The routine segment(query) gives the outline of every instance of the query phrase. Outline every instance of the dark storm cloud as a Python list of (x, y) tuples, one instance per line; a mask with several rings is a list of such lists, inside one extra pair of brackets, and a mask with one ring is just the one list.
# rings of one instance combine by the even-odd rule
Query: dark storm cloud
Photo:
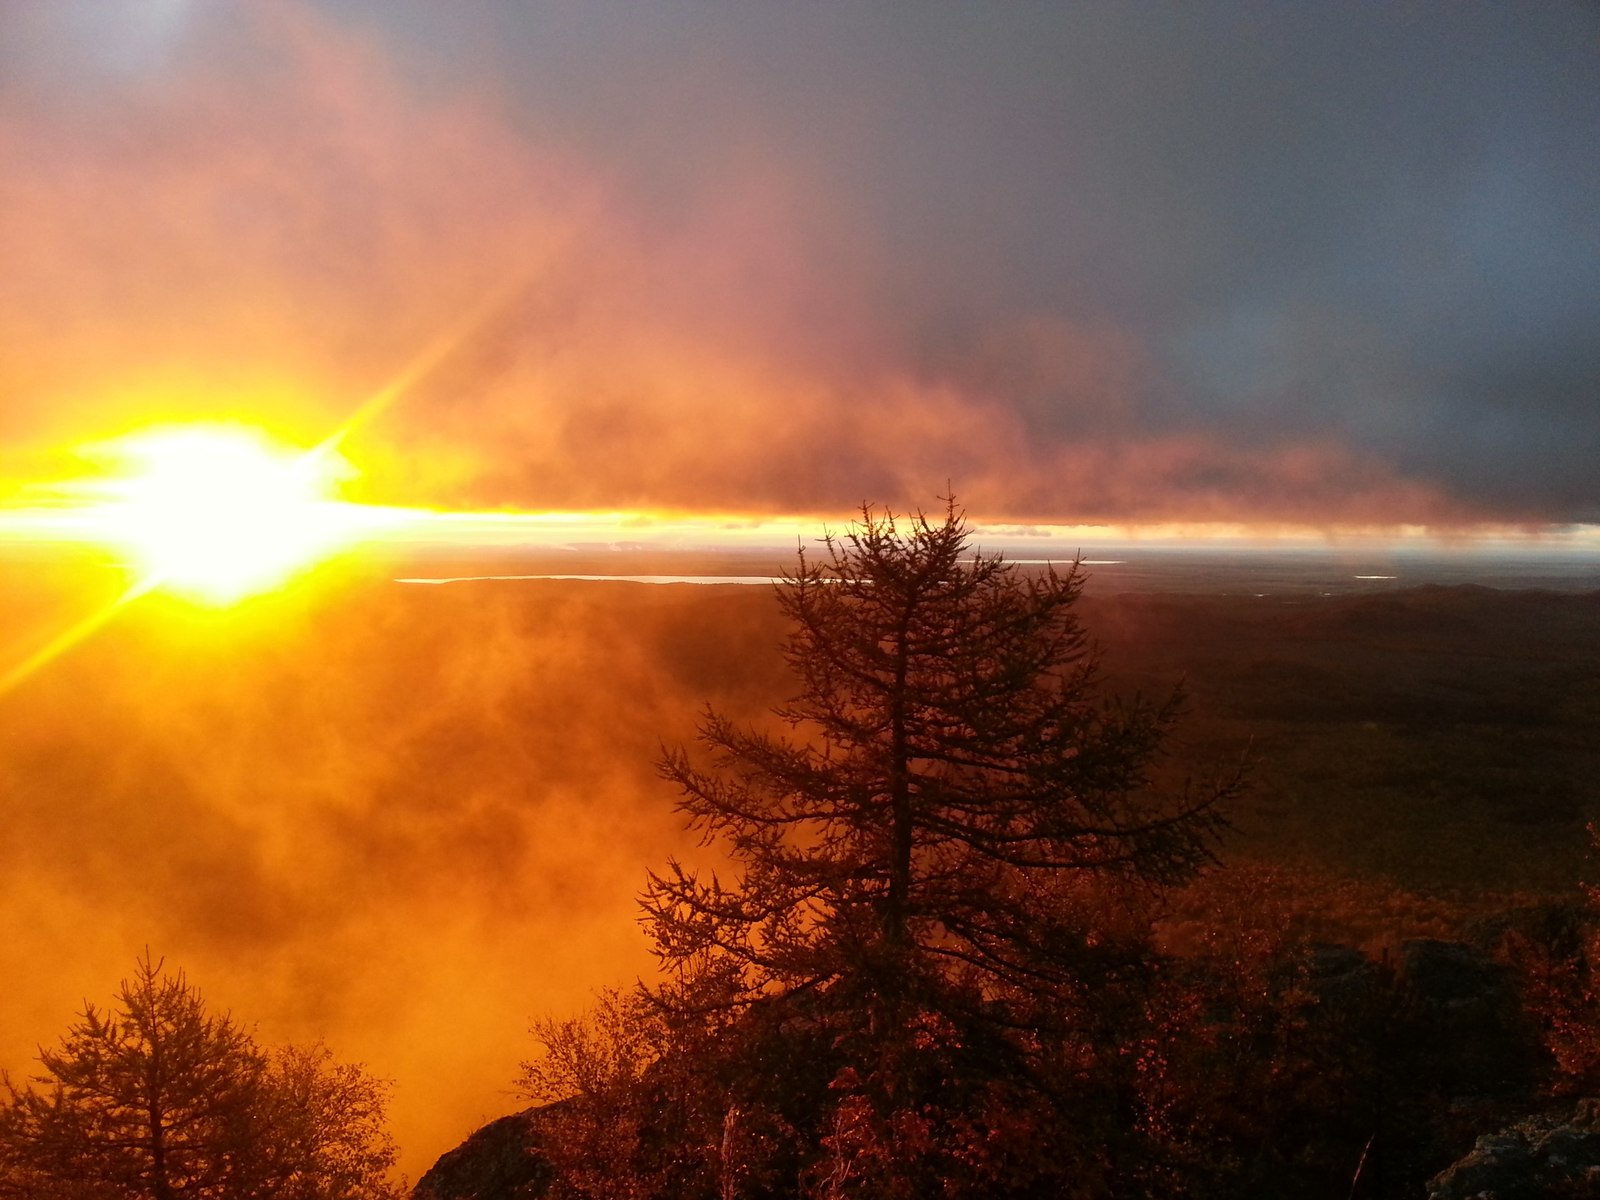
[(982, 511), (1038, 519), (1595, 520), (1600, 419), (1600, 14), (1583, 4), (1230, 4), (918, 5), (308, 0), (300, 4), (51, 5), (23, 0), (0, 17), (0, 136), (17, 168), (2, 216), (11, 271), (0, 287), (0, 322), (13, 349), (0, 368), (12, 430), (89, 431), (113, 379), (211, 353), (235, 376), (287, 363), (303, 407), (335, 415), (466, 302), (520, 269), (533, 281), (527, 301), (385, 419), (364, 455), (379, 490), (421, 484), (437, 502), (835, 509), (863, 498), (919, 501), (948, 478)]
[[(654, 192), (660, 222), (704, 202), (754, 145), (798, 169), (870, 249), (870, 270), (821, 237), (809, 251), (837, 258), (842, 288), (867, 288), (901, 358), (916, 374), (1024, 406), (1028, 436), (1048, 440), (1093, 432), (1210, 433), (1260, 446), (1327, 438), (1490, 511), (1596, 519), (1594, 450), (1600, 439), (1600, 154), (1600, 12), (1578, 4), (1124, 4), (747, 6), (730, 4), (481, 6), (444, 18), (417, 5), (380, 14), (387, 31), (419, 58), (445, 29), (478, 31), (453, 46), (466, 62), (490, 61), (532, 128), (593, 148), (629, 185)], [(1052, 380), (1022, 358), (1020, 386), (995, 371), (993, 347), (1049, 320), (1115, 327), (1124, 346), (1113, 373), (1142, 353), (1146, 364), (1115, 405), (1082, 379), (1107, 370), (1084, 353)], [(369, 5), (334, 4), (335, 13), (380, 19)]]

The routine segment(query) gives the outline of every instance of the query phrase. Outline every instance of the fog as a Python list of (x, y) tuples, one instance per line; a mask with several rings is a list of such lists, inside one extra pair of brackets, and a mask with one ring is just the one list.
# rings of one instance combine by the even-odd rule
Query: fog
[[(519, 1058), (532, 1054), (529, 1018), (582, 1008), (595, 987), (627, 983), (652, 969), (633, 905), (646, 871), (672, 852), (695, 853), (653, 768), (662, 744), (687, 740), (706, 701), (752, 717), (786, 694), (776, 651), (781, 631), (768, 589), (528, 582), (429, 588), (328, 581), (215, 614), (151, 596), (0, 698), (0, 791), (7, 816), (0, 842), (0, 913), (9, 932), (0, 953), (8, 996), (0, 1065), (23, 1070), (38, 1043), (52, 1044), (85, 998), (105, 1001), (145, 947), (186, 969), (210, 999), (275, 1041), (326, 1039), (337, 1053), (397, 1082), (390, 1117), (412, 1178), (483, 1119), (520, 1106), (509, 1091)], [(47, 590), (51, 611), (65, 612), (79, 581), (11, 578), (0, 600), (0, 625), (19, 637), (39, 628)]]

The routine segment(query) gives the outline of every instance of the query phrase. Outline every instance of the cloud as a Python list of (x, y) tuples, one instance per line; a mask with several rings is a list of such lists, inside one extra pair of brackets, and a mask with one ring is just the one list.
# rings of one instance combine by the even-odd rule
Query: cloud
[[(11, 932), (0, 956), (12, 1002), (0, 1064), (16, 1071), (63, 1030), (82, 997), (104, 998), (145, 946), (187, 968), (212, 999), (275, 1041), (324, 1037), (342, 1054), (398, 1080), (393, 1122), (415, 1173), (487, 1115), (515, 1106), (508, 1092), (532, 1016), (584, 1006), (592, 988), (649, 973), (651, 964), (634, 918), (644, 870), (673, 852), (696, 853), (653, 766), (661, 744), (692, 740), (695, 716), (708, 700), (749, 719), (783, 693), (776, 609), (761, 588), (713, 597), (700, 589), (651, 589), (647, 594), (571, 584), (406, 589), (375, 581), (290, 593), (210, 617), (149, 600), (0, 700), (0, 788), (8, 815), (0, 836), (0, 906)], [(72, 580), (43, 572), (0, 593), (0, 612), (22, 611), (51, 582), (65, 608)]]
[(253, 8), (248, 41), (201, 10), (166, 69), (86, 91), (21, 86), (5, 96), (0, 142), (16, 168), (3, 200), (4, 251), (13, 267), (0, 290), (0, 319), (7, 331), (5, 435), (10, 438), (67, 436), (134, 420), (240, 409), (303, 429), (352, 408), (453, 317), (502, 280), (507, 262), (533, 272), (554, 252), (583, 202), (581, 182), (540, 157), (467, 102), (431, 106), (406, 97), (400, 82), (369, 51), (288, 5)]
[[(488, 296), (511, 297), (350, 442), (373, 499), (471, 506), (675, 507), (834, 513), (861, 500), (916, 503), (949, 480), (981, 510), (1029, 519), (1435, 520), (1582, 516), (1583, 465), (1551, 427), (1587, 432), (1595, 364), (1577, 349), (1587, 267), (1528, 220), (1585, 179), (1572, 163), (1545, 181), (1489, 145), (1476, 166), (1431, 154), (1424, 140), (1461, 67), (1442, 49), (1440, 95), (1398, 117), (1403, 146), (1369, 142), (1376, 101), (1339, 117), (1285, 74), (1311, 32), (1290, 21), (1282, 54), (1200, 21), (1190, 32), (1219, 54), (1217, 79), (1170, 76), (1192, 60), (1175, 36), (1105, 12), (1086, 18), (1061, 80), (1029, 56), (1010, 78), (995, 65), (1024, 38), (1059, 45), (1056, 19), (1018, 17), (983, 30), (941, 8), (904, 63), (886, 58), (897, 23), (867, 13), (852, 48), (836, 30), (787, 17), (794, 48), (830, 61), (830, 91), (780, 58), (760, 24), (730, 16), (721, 56), (676, 27), (655, 43), (611, 14), (544, 6), (523, 21), (467, 5), (457, 18), (348, 4), (173, 8), (130, 61), (105, 62), (66, 7), (23, 6), (7, 20), (30, 34), (17, 61), (58, 65), (20, 74), (0, 97), (0, 148), (15, 167), (0, 198), (0, 329), (5, 335), (0, 426), (14, 472), (25, 448), (93, 437), (152, 417), (245, 416), (311, 440), (336, 426)], [(1496, 367), (1466, 353), (1481, 341), (1443, 319), (1447, 291), (1474, 331), (1503, 324), (1508, 309), (1469, 277), (1521, 280), (1549, 310), (1538, 354), (1505, 328)], [(1442, 233), (1400, 256), (1418, 298), (1409, 303), (1380, 258), (1406, 243), (1421, 216), (1373, 232), (1369, 216), (1391, 187), (1420, 213), (1431, 188), (1450, 200)], [(924, 71), (942, 55), (968, 56), (975, 76), (944, 98)], [(1363, 69), (1380, 96), (1399, 85), (1388, 57)], [(1562, 209), (1567, 238), (1593, 239), (1593, 219)], [(1505, 118), (1509, 127), (1549, 99), (1535, 94)], [(1522, 249), (1492, 256), (1507, 230), (1523, 233)], [(1279, 157), (1297, 128), (1313, 146)], [(587, 51), (621, 59), (580, 70)], [(945, 142), (922, 128), (951, 121)]]

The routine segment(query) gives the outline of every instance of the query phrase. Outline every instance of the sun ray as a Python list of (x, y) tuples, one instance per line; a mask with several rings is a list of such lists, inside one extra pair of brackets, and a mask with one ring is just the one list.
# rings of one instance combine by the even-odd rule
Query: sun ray
[[(491, 291), (415, 355), (396, 375), (359, 405), (332, 433), (301, 457), (304, 470), (313, 474), (330, 469), (328, 464), (341, 461), (340, 450), (345, 439), (383, 413), (456, 352), (528, 287), (532, 275), (525, 273), (511, 277), (503, 286)], [(0, 675), (0, 695), (7, 694), (23, 681), (100, 630), (126, 608), (148, 594), (173, 583), (165, 569), (149, 568), (115, 599), (89, 613)], [(354, 505), (322, 508), (322, 514), (339, 513), (348, 518), (360, 514), (360, 520), (332, 523), (373, 527), (412, 519), (412, 510)], [(60, 512), (51, 514), (41, 525), (62, 528), (75, 524), (80, 538), (83, 513), (73, 513), (63, 523)], [(343, 533), (353, 537), (353, 530), (346, 528)], [(229, 589), (218, 589), (218, 597)], [(199, 595), (204, 587), (193, 589)]]
[(425, 346), (386, 383), (359, 405), (352, 414), (310, 452), (315, 456), (336, 451), (348, 437), (392, 407), (394, 403), (444, 363), (488, 323), (528, 288), (532, 276), (524, 274), (513, 277), (500, 287), (489, 292)]
[(161, 578), (152, 575), (140, 579), (110, 602), (98, 608), (54, 637), (0, 675), (0, 697), (7, 695), (28, 678), (98, 632), (125, 608), (160, 586)]
[(11, 692), (23, 681), (97, 633), (132, 604), (158, 590), (213, 608), (271, 589), (356, 542), (410, 518), (403, 510), (345, 503), (333, 494), (343, 460), (331, 451), (316, 455), (276, 443), (258, 430), (241, 426), (184, 425), (150, 430), (85, 448), (83, 457), (108, 469), (91, 478), (54, 486), (55, 503), (48, 509), (6, 514), (5, 526), (25, 536), (112, 551), (133, 573), (133, 581), (116, 596), (57, 633), (9, 668), (0, 667), (0, 695)]

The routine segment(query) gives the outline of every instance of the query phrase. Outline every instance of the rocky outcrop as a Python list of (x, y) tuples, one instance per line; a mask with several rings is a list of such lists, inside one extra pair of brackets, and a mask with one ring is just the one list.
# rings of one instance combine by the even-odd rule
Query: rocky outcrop
[(1429, 939), (1411, 939), (1402, 943), (1400, 959), (1401, 973), (1419, 1000), (1448, 1011), (1488, 1015), (1501, 1011), (1516, 1000), (1505, 968), (1471, 946), (1458, 942)]
[(1547, 1200), (1554, 1197), (1600, 1197), (1600, 1100), (1581, 1101), (1572, 1119), (1530, 1118), (1495, 1134), (1479, 1137), (1473, 1151), (1433, 1178), (1428, 1185), (1429, 1200)]
[[(1381, 1151), (1417, 1194), (1423, 1179), (1467, 1144), (1473, 1132), (1494, 1128), (1529, 1107), (1540, 1057), (1509, 972), (1486, 952), (1463, 943), (1416, 938), (1377, 962), (1349, 945), (1316, 944), (1284, 969), (1296, 987), (1306, 985), (1317, 1002), (1305, 1019), (1321, 1044), (1348, 1045), (1367, 1066), (1354, 1069), (1359, 1080), (1375, 1061), (1392, 1099)], [(1590, 1122), (1587, 1107), (1578, 1121), (1525, 1122), (1479, 1140), (1475, 1150), (1432, 1180), (1434, 1200), (1518, 1200), (1522, 1197), (1592, 1195), (1600, 1200), (1600, 1121)], [(412, 1200), (541, 1200), (551, 1188), (553, 1168), (539, 1147), (558, 1145), (556, 1110), (532, 1109), (488, 1124), (438, 1161), (418, 1182)], [(812, 1060), (826, 1062), (833, 1039), (824, 1021), (790, 1011), (761, 1035), (763, 1068), (802, 1072)], [(1202, 985), (1215, 965), (1179, 960)], [(808, 1094), (822, 1094), (834, 1067), (828, 1066)], [(1202, 995), (1226, 990), (1200, 987)]]
[(1382, 982), (1377, 965), (1358, 949), (1347, 945), (1332, 943), (1314, 943), (1309, 947), (1305, 965), (1307, 982), (1313, 993), (1323, 1005), (1351, 1005), (1367, 996)]
[(1466, 943), (1433, 939), (1410, 939), (1403, 942), (1391, 967), (1386, 956), (1383, 967), (1352, 946), (1335, 943), (1312, 943), (1304, 960), (1307, 983), (1322, 1002), (1335, 1003), (1366, 995), (1374, 988), (1384, 986), (1386, 969), (1396, 973), (1411, 1001), (1434, 1017), (1463, 1021), (1502, 1019), (1516, 1010), (1518, 1000), (1506, 969), (1485, 952)]
[(1417, 938), (1401, 943), (1398, 966), (1403, 993), (1410, 1010), (1408, 1039), (1413, 1056), (1426, 1064), (1434, 1087), (1443, 1095), (1462, 1097), (1499, 1097), (1509, 1102), (1530, 1097), (1547, 1062), (1535, 1028), (1524, 1013), (1510, 971), (1488, 955), (1463, 943)]
[(539, 1116), (542, 1110), (534, 1108), (493, 1121), (473, 1133), (464, 1143), (445, 1154), (423, 1175), (412, 1192), (412, 1200), (537, 1200), (547, 1192), (551, 1178), (551, 1167), (537, 1151)]

